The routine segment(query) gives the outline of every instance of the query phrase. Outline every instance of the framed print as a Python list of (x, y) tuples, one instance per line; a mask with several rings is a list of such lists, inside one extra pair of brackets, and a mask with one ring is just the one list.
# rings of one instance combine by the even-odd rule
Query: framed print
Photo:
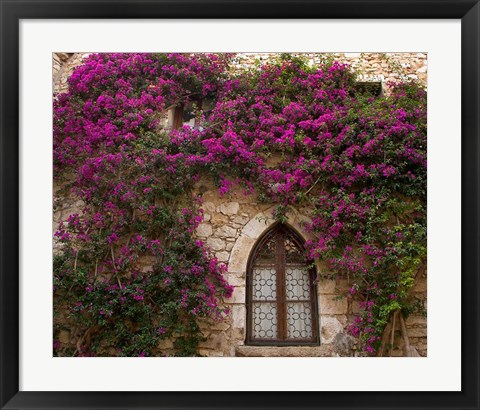
[(349, 2), (203, 1), (21, 2), (0, 0), (2, 24), (2, 128), (1, 408), (319, 408), (478, 408), (478, 216), (479, 6), (477, 1), (391, 2)]

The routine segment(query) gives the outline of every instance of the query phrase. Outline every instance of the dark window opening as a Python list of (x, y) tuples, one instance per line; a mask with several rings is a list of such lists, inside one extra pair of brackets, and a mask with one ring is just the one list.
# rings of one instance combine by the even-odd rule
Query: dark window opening
[(383, 94), (383, 90), (382, 83), (380, 82), (356, 82), (355, 85), (355, 95), (369, 96), (374, 98), (381, 97)]
[(173, 129), (181, 129), (185, 124), (195, 129), (201, 129), (201, 125), (199, 119), (201, 113), (207, 119), (213, 108), (213, 100), (207, 98), (203, 98), (205, 99), (192, 100), (186, 103), (182, 103), (176, 107), (174, 112), (172, 125)]

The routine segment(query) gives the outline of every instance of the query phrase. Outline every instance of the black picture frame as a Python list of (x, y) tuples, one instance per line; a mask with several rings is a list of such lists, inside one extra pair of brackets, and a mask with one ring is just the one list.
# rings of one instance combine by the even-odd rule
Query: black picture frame
[[(0, 282), (1, 296), (0, 409), (135, 409), (144, 408), (155, 409), (365, 409), (479, 409), (479, 270), (479, 182), (480, 44), (480, 6), (478, 0), (221, 0), (116, 0), (110, 1), (0, 0), (1, 26), (1, 79), (0, 120), (1, 132), (0, 183), (1, 193)], [(461, 228), (462, 248), (461, 254), (462, 278), (461, 292), (462, 304), (462, 392), (57, 392), (39, 392), (19, 391), (19, 105), (19, 23), (21, 19), (45, 19), (205, 18), (329, 18), (461, 19), (462, 131), (462, 224)]]

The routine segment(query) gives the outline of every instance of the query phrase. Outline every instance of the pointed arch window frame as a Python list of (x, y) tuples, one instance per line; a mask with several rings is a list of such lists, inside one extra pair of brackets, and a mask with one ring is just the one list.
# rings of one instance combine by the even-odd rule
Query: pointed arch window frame
[[(247, 262), (246, 283), (246, 335), (245, 344), (252, 346), (316, 346), (320, 345), (319, 325), (319, 316), (317, 286), (317, 272), (312, 260), (305, 258), (304, 264), (308, 268), (310, 296), (309, 301), (312, 314), (311, 313), (312, 336), (309, 338), (288, 338), (286, 305), (288, 301), (286, 297), (285, 268), (286, 268), (285, 255), (285, 244), (284, 240), (286, 233), (294, 243), (301, 251), (305, 251), (305, 241), (301, 235), (291, 226), (285, 223), (276, 223), (270, 227), (258, 238), (251, 251)], [(275, 270), (277, 289), (275, 301), (278, 307), (277, 312), (277, 317), (278, 329), (276, 338), (255, 338), (253, 333), (253, 271), (257, 257), (272, 237), (275, 237)]]

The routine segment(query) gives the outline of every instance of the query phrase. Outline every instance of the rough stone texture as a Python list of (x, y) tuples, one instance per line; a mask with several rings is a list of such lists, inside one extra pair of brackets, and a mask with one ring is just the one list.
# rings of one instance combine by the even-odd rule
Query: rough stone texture
[(239, 204), (236, 202), (228, 202), (220, 205), (219, 210), (222, 213), (228, 215), (236, 215), (239, 209)]
[(358, 341), (353, 336), (349, 335), (342, 331), (342, 332), (336, 334), (333, 341), (334, 347), (334, 351), (340, 356), (353, 356), (357, 349), (357, 345)]
[(202, 223), (197, 227), (196, 232), (197, 236), (202, 237), (207, 237), (212, 235), (213, 231), (213, 229), (211, 225), (210, 224)]
[(333, 316), (328, 316), (322, 315), (320, 319), (320, 335), (322, 344), (329, 344), (333, 341), (337, 334), (344, 330), (343, 326), (337, 318)]
[(230, 226), (226, 225), (223, 226), (216, 230), (215, 235), (218, 237), (225, 237), (223, 238), (230, 237), (236, 237), (237, 231), (236, 229)]
[(217, 252), (215, 255), (220, 262), (228, 262), (229, 256), (230, 256), (228, 252), (224, 251), (222, 252)]
[(427, 317), (418, 315), (411, 314), (413, 315), (408, 316), (405, 321), (407, 327), (423, 326), (427, 327)]
[(227, 271), (226, 277), (228, 281), (229, 284), (236, 287), (245, 287), (246, 283), (245, 272), (241, 273), (238, 273), (229, 271), (228, 273)]
[(216, 208), (214, 204), (211, 202), (205, 202), (202, 207), (206, 212), (212, 213), (216, 212)]
[[(213, 357), (230, 356), (353, 356), (361, 354), (355, 351), (355, 340), (345, 333), (345, 326), (353, 320), (353, 314), (359, 311), (359, 302), (355, 300), (349, 302), (345, 299), (334, 300), (350, 287), (347, 279), (330, 280), (322, 279), (317, 284), (321, 345), (304, 347), (266, 347), (244, 346), (246, 311), (245, 306), (247, 261), (255, 242), (266, 229), (274, 223), (271, 204), (257, 203), (254, 196), (245, 195), (239, 188), (220, 198), (211, 178), (204, 177), (196, 183), (203, 196), (204, 219), (196, 231), (197, 236), (207, 244), (218, 259), (228, 264), (227, 281), (236, 288), (231, 298), (223, 300), (222, 304), (232, 312), (225, 322), (202, 320), (199, 325), (207, 340), (200, 345), (200, 354)], [(384, 92), (388, 94), (387, 82), (416, 77), (426, 88), (427, 72), (427, 55), (423, 53), (357, 53), (307, 54), (311, 64), (315, 64), (329, 56), (349, 64), (359, 72), (358, 81), (380, 81), (383, 85)], [(54, 53), (52, 71), (54, 93), (68, 91), (68, 76), (87, 57), (88, 53)], [(84, 204), (69, 192), (65, 192), (61, 187), (54, 187), (54, 199), (53, 230), (71, 214), (81, 212)], [(421, 356), (427, 356), (427, 319), (420, 315), (412, 315), (405, 320), (411, 344)], [(309, 209), (296, 210), (287, 213), (288, 223), (308, 239), (308, 234), (303, 230), (302, 223), (309, 220)], [(262, 64), (267, 63), (274, 53), (240, 54), (235, 69), (250, 66), (257, 60)], [(427, 281), (425, 273), (412, 290), (412, 297), (418, 298), (426, 310), (426, 297)], [(392, 356), (403, 356), (403, 341), (397, 328)], [(63, 330), (58, 336), (62, 343), (74, 343), (79, 337)], [(168, 350), (174, 346), (171, 340), (162, 342), (160, 348)], [(273, 156), (270, 160), (273, 166), (280, 159)], [(144, 268), (149, 269), (152, 263), (145, 261)], [(59, 250), (59, 244), (54, 241), (54, 251)], [(318, 264), (319, 271), (326, 268)]]
[(53, 89), (54, 93), (64, 92), (68, 90), (68, 79), (76, 66), (80, 65), (89, 54), (87, 53), (53, 53), (52, 60), (53, 58)]
[[(410, 78), (417, 79), (426, 86), (428, 66), (427, 65), (427, 53), (366, 53), (357, 52), (353, 53), (305, 53), (310, 64), (314, 65), (333, 57), (338, 61), (348, 64), (359, 73), (358, 81), (380, 81), (385, 84), (392, 81), (396, 82), (400, 80)], [(52, 55), (53, 88), (55, 93), (67, 91), (68, 87), (67, 81), (74, 68), (82, 63), (89, 53), (65, 53), (57, 52)], [(264, 64), (276, 56), (276, 53), (244, 53), (237, 56), (233, 70), (251, 67), (257, 62)]]
[(233, 328), (240, 329), (244, 329), (245, 327), (245, 320), (246, 310), (245, 305), (241, 304), (242, 305), (237, 305), (233, 306), (232, 317), (232, 324)]
[(259, 213), (252, 219), (247, 223), (242, 231), (242, 234), (251, 238), (256, 239), (260, 236), (262, 232), (264, 232), (266, 228), (274, 222), (271, 216), (267, 217), (264, 213)]
[(229, 263), (229, 272), (246, 272), (246, 267), (249, 254), (251, 249), (255, 242), (255, 240), (242, 234), (235, 243), (231, 252)]
[(334, 314), (338, 314), (342, 315), (347, 313), (347, 301), (345, 298), (339, 299), (335, 299), (334, 295), (323, 295), (319, 297), (319, 306), (320, 314), (324, 315), (329, 314), (329, 315)]
[(317, 285), (318, 289), (318, 293), (323, 295), (324, 294), (334, 294), (335, 290), (336, 284), (334, 280), (320, 280)]
[(220, 238), (214, 237), (209, 237), (206, 242), (207, 244), (212, 250), (217, 251), (224, 249), (226, 244), (224, 240)]
[(243, 226), (244, 225), (249, 221), (249, 219), (248, 215), (242, 214), (244, 215), (236, 216), (233, 220), (234, 224), (235, 223)]
[[(380, 81), (385, 84), (392, 81), (395, 82), (410, 78), (417, 79), (426, 86), (427, 78), (427, 53), (366, 53), (356, 52), (354, 53), (307, 53), (306, 55), (311, 65), (317, 64), (332, 56), (335, 60), (348, 64), (359, 73), (358, 81)], [(276, 55), (273, 53), (247, 53), (239, 56), (238, 59), (237, 67), (244, 68), (250, 66), (256, 61), (263, 65)]]
[(320, 346), (281, 346), (283, 347), (275, 346), (238, 346), (235, 351), (236, 356), (247, 357), (326, 357), (335, 356), (332, 345), (322, 345)]
[(237, 304), (245, 304), (245, 287), (236, 287), (233, 292), (232, 296), (229, 300), (230, 303)]

